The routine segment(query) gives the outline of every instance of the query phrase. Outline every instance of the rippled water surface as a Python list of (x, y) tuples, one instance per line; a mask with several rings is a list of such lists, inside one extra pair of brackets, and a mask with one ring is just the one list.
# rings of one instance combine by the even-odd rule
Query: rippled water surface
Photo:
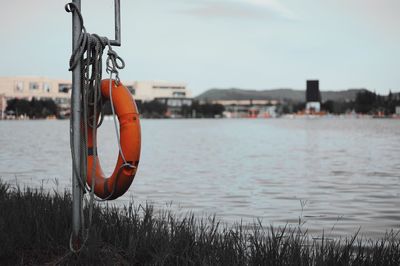
[[(191, 211), (200, 216), (213, 214), (227, 222), (244, 220), (250, 222), (259, 217), (265, 225), (296, 224), (300, 216), (311, 233), (318, 234), (346, 235), (356, 232), (360, 226), (362, 234), (371, 237), (381, 237), (388, 229), (400, 230), (400, 120), (393, 120), (323, 118), (319, 119), (224, 120), (142, 120), (142, 155), (138, 173), (127, 195), (115, 202), (122, 205), (132, 199), (137, 203), (153, 202), (157, 207), (168, 206), (180, 214)], [(9, 182), (61, 190), (71, 187), (71, 159), (69, 147), (69, 121), (1, 121), (0, 126), (0, 177)], [(105, 121), (99, 132), (99, 150), (103, 168), (108, 175), (112, 172), (117, 155), (117, 145), (112, 121)]]

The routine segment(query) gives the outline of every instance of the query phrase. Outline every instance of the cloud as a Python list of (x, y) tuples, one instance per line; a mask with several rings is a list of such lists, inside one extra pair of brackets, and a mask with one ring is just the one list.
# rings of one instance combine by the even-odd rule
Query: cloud
[(292, 12), (287, 8), (277, 1), (275, 0), (237, 0), (238, 2), (247, 3), (251, 5), (268, 9), (273, 12), (283, 17), (288, 18), (293, 18), (294, 16)]
[(201, 17), (212, 18), (237, 18), (260, 19), (285, 19), (290, 20), (294, 19), (292, 12), (275, 0), (232, 0), (228, 1), (224, 0), (215, 0), (213, 1), (209, 0), (202, 3), (197, 3), (197, 5), (183, 11), (184, 13)]

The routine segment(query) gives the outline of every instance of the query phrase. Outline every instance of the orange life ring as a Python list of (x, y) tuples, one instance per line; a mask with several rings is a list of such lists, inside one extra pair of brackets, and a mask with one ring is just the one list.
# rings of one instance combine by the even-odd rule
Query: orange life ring
[[(100, 198), (109, 200), (118, 198), (126, 192), (130, 186), (135, 176), (139, 162), (141, 145), (141, 135), (139, 115), (135, 102), (129, 90), (120, 83), (116, 85), (114, 79), (112, 82), (112, 100), (115, 110), (115, 112), (118, 117), (120, 129), (120, 146), (123, 157), (119, 154), (113, 174), (107, 178), (102, 170), (98, 156), (96, 156), (95, 182), (94, 193)], [(88, 126), (88, 139), (87, 143), (88, 147), (87, 170), (87, 183), (90, 187), (92, 183), (93, 162), (93, 140), (97, 137), (93, 135), (93, 129)], [(101, 80), (101, 93), (104, 98), (110, 99), (109, 80)]]

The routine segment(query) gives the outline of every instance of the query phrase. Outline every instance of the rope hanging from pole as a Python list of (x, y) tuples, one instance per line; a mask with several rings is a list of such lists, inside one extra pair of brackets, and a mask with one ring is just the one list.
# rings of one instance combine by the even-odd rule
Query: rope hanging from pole
[[(74, 137), (72, 123), (72, 118), (70, 128), (72, 161), (73, 169), (79, 185), (84, 192), (89, 192), (89, 206), (88, 225), (87, 229), (82, 231), (83, 235), (83, 243), (77, 250), (72, 243), (72, 233), (70, 240), (70, 248), (72, 252), (76, 253), (80, 251), (87, 241), (92, 222), (93, 208), (95, 197), (96, 177), (96, 170), (101, 167), (97, 163), (97, 146), (96, 139), (97, 129), (101, 124), (104, 116), (103, 107), (103, 100), (101, 87), (102, 81), (102, 56), (107, 46), (108, 49), (106, 63), (106, 71), (109, 75), (109, 94), (118, 144), (119, 153), (123, 161), (119, 169), (110, 195), (102, 200), (114, 199), (114, 194), (120, 173), (124, 168), (137, 169), (138, 160), (133, 166), (133, 162), (126, 160), (120, 143), (120, 136), (118, 133), (115, 110), (112, 95), (112, 80), (114, 75), (116, 85), (120, 85), (119, 75), (119, 71), (125, 67), (125, 61), (113, 50), (109, 40), (105, 37), (101, 37), (96, 34), (87, 33), (81, 12), (75, 3), (68, 3), (65, 7), (66, 12), (73, 12), (79, 17), (80, 25), (80, 32), (78, 40), (78, 44), (72, 53), (69, 63), (69, 71), (75, 70), (80, 61), (81, 69), (81, 78), (80, 82), (81, 86), (81, 124), (83, 135), (80, 140), (80, 152), (81, 160), (80, 164), (75, 157)], [(93, 146), (89, 155), (88, 144), (88, 133), (90, 129), (91, 140)], [(91, 169), (87, 169), (88, 165), (88, 156), (93, 156), (92, 159)], [(82, 228), (84, 228), (84, 217), (82, 208), (81, 219)], [(90, 170), (91, 183), (89, 185), (87, 178)], [(78, 164), (81, 166), (79, 170)]]

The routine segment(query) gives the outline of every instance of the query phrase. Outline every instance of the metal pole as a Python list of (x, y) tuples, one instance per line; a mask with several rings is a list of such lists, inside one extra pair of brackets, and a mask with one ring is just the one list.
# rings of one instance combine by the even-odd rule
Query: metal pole
[(120, 7), (120, 0), (116, 0), (114, 1), (115, 19), (115, 42), (113, 42), (113, 45), (118, 46), (122, 45), (121, 44), (121, 24)]
[[(72, 194), (73, 198), (72, 215), (72, 243), (75, 249), (77, 249), (81, 246), (80, 239), (82, 205), (83, 192), (78, 179), (80, 178), (81, 170), (81, 149), (80, 145), (81, 135), (81, 65), (80, 60), (73, 71), (72, 76), (71, 116), (71, 120), (73, 131), (69, 133), (72, 134), (74, 159), (73, 161), (72, 178)], [(81, 27), (79, 17), (76, 12), (73, 12), (72, 25), (72, 48), (73, 50), (77, 49), (79, 36), (81, 31)], [(80, 11), (81, 8), (81, 0), (72, 0)], [(74, 170), (74, 164), (76, 165)]]

